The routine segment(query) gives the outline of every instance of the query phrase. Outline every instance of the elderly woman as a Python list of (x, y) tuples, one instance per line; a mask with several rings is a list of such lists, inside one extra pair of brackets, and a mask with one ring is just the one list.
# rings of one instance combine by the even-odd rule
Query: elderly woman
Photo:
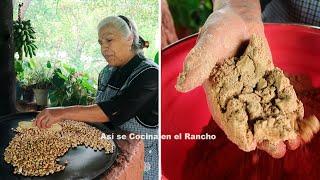
[[(42, 111), (36, 118), (34, 122), (38, 127), (45, 128), (49, 127), (53, 124), (66, 119), (87, 122), (100, 122), (120, 127), (122, 129), (139, 134), (158, 135), (158, 66), (152, 61), (145, 58), (143, 54), (143, 48), (149, 45), (138, 35), (137, 29), (133, 21), (124, 16), (111, 16), (104, 19), (99, 23), (98, 28), (99, 43), (101, 47), (101, 52), (108, 64), (101, 72), (99, 76), (97, 97), (96, 98), (96, 104), (88, 106), (76, 106), (52, 108), (48, 108)], [(144, 179), (158, 179), (158, 139), (145, 139), (145, 166)]]

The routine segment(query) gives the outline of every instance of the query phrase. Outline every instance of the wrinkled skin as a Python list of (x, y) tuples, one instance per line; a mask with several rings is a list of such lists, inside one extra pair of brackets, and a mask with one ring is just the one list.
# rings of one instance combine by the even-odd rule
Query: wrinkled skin
[(40, 128), (48, 128), (52, 126), (52, 124), (62, 121), (63, 119), (62, 115), (63, 115), (64, 108), (62, 107), (57, 107), (55, 108), (47, 108), (42, 111), (38, 114), (36, 118), (33, 122), (33, 124)]
[(183, 71), (179, 76), (176, 88), (183, 93), (191, 90), (198, 86), (202, 85), (204, 81), (208, 78), (212, 69), (217, 62), (221, 62), (227, 58), (235, 56), (239, 50), (241, 46), (248, 42), (253, 33), (259, 35), (265, 39), (263, 24), (260, 18), (253, 18), (257, 16), (255, 13), (260, 14), (260, 7), (256, 5), (259, 11), (253, 10), (246, 12), (247, 7), (242, 7), (237, 11), (229, 5), (224, 5), (219, 9), (215, 10), (208, 18), (204, 25), (200, 30), (198, 39), (196, 45), (188, 54), (184, 62), (184, 67)]

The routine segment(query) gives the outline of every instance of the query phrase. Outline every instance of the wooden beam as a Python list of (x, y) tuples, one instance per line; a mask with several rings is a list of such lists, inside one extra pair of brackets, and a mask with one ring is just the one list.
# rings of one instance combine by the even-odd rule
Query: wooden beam
[(13, 37), (13, 13), (12, 0), (5, 0), (0, 3), (0, 62), (0, 116), (1, 116), (17, 112), (16, 111), (15, 104), (16, 98), (16, 94), (15, 79), (16, 79), (14, 70)]

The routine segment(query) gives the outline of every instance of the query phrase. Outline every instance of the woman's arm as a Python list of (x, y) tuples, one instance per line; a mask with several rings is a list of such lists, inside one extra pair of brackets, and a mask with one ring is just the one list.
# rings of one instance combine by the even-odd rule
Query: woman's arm
[(70, 119), (78, 121), (93, 122), (107, 122), (108, 120), (108, 118), (101, 109), (98, 105), (94, 104), (95, 105), (83, 106), (79, 106), (81, 105), (75, 106), (66, 107), (64, 110), (65, 113), (62, 114), (62, 119)]
[(94, 104), (95, 105), (84, 106), (76, 105), (78, 106), (60, 107), (52, 108), (48, 108), (44, 110), (37, 116), (35, 122), (34, 120), (34, 124), (41, 128), (47, 128), (51, 126), (53, 124), (60, 121), (65, 120), (71, 120), (87, 122), (108, 122), (109, 120), (108, 116), (104, 113), (98, 105)]
[(81, 105), (66, 107), (62, 107), (48, 108), (42, 111), (37, 117), (34, 124), (41, 128), (45, 128), (49, 127), (53, 124), (63, 120), (71, 120), (87, 122), (109, 122), (117, 126), (123, 123), (133, 117), (139, 112), (143, 109), (150, 108), (150, 103), (155, 96), (157, 96), (158, 90), (158, 70), (154, 68), (150, 68), (142, 73), (132, 81), (130, 86), (124, 89), (122, 93), (114, 97), (107, 101), (100, 102), (96, 104), (88, 106), (79, 106)]
[(253, 16), (257, 16), (261, 15), (260, 1), (258, 0), (213, 0), (214, 8), (214, 10), (217, 10), (225, 7), (226, 6), (233, 8), (233, 10), (239, 12), (240, 14), (247, 13), (252, 13)]
[(264, 38), (264, 27), (261, 18), (260, 5), (258, 0), (214, 0), (214, 11), (207, 19), (205, 23), (200, 29), (196, 44), (186, 57), (184, 63), (183, 71), (179, 75), (176, 87), (178, 91), (185, 92), (189, 91), (203, 84), (210, 75), (212, 69), (217, 63), (222, 61), (227, 58), (236, 56), (240, 52), (239, 50), (243, 49), (253, 34), (257, 34)]
[(258, 24), (262, 23), (261, 14), (261, 8), (260, 1), (258, 0), (213, 0), (214, 2), (214, 11), (217, 11), (223, 9), (227, 11), (231, 11), (240, 16), (245, 23), (247, 24), (248, 28), (248, 30), (251, 30), (253, 34), (255, 31), (259, 31), (261, 28), (254, 27)]

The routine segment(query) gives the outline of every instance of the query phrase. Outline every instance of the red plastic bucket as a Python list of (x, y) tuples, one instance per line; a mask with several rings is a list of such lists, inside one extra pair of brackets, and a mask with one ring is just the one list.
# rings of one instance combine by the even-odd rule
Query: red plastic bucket
[[(184, 58), (195, 44), (197, 35), (193, 35), (178, 42), (168, 47), (162, 51), (161, 74), (162, 78), (161, 82), (162, 88), (162, 115), (161, 130), (163, 135), (171, 135), (172, 140), (162, 139), (161, 152), (162, 150), (162, 174), (167, 178), (177, 180), (181, 179), (218, 178), (234, 178), (238, 179), (242, 177), (251, 179), (262, 178), (282, 178), (286, 177), (293, 178), (312, 178), (320, 175), (320, 142), (319, 133), (308, 145), (301, 147), (297, 150), (288, 152), (284, 158), (280, 159), (274, 159), (262, 151), (258, 151), (247, 153), (243, 152), (228, 140), (220, 129), (210, 120), (211, 116), (208, 110), (203, 89), (199, 87), (188, 93), (183, 94), (176, 91), (174, 87), (178, 74), (182, 70)], [(283, 24), (265, 24), (265, 32), (272, 52), (274, 64), (281, 68), (286, 72), (292, 74), (304, 74), (311, 78), (312, 86), (320, 88), (320, 30), (310, 26)], [(181, 133), (199, 134), (202, 132), (211, 132), (217, 135), (217, 140), (210, 141), (174, 139), (174, 135)]]

